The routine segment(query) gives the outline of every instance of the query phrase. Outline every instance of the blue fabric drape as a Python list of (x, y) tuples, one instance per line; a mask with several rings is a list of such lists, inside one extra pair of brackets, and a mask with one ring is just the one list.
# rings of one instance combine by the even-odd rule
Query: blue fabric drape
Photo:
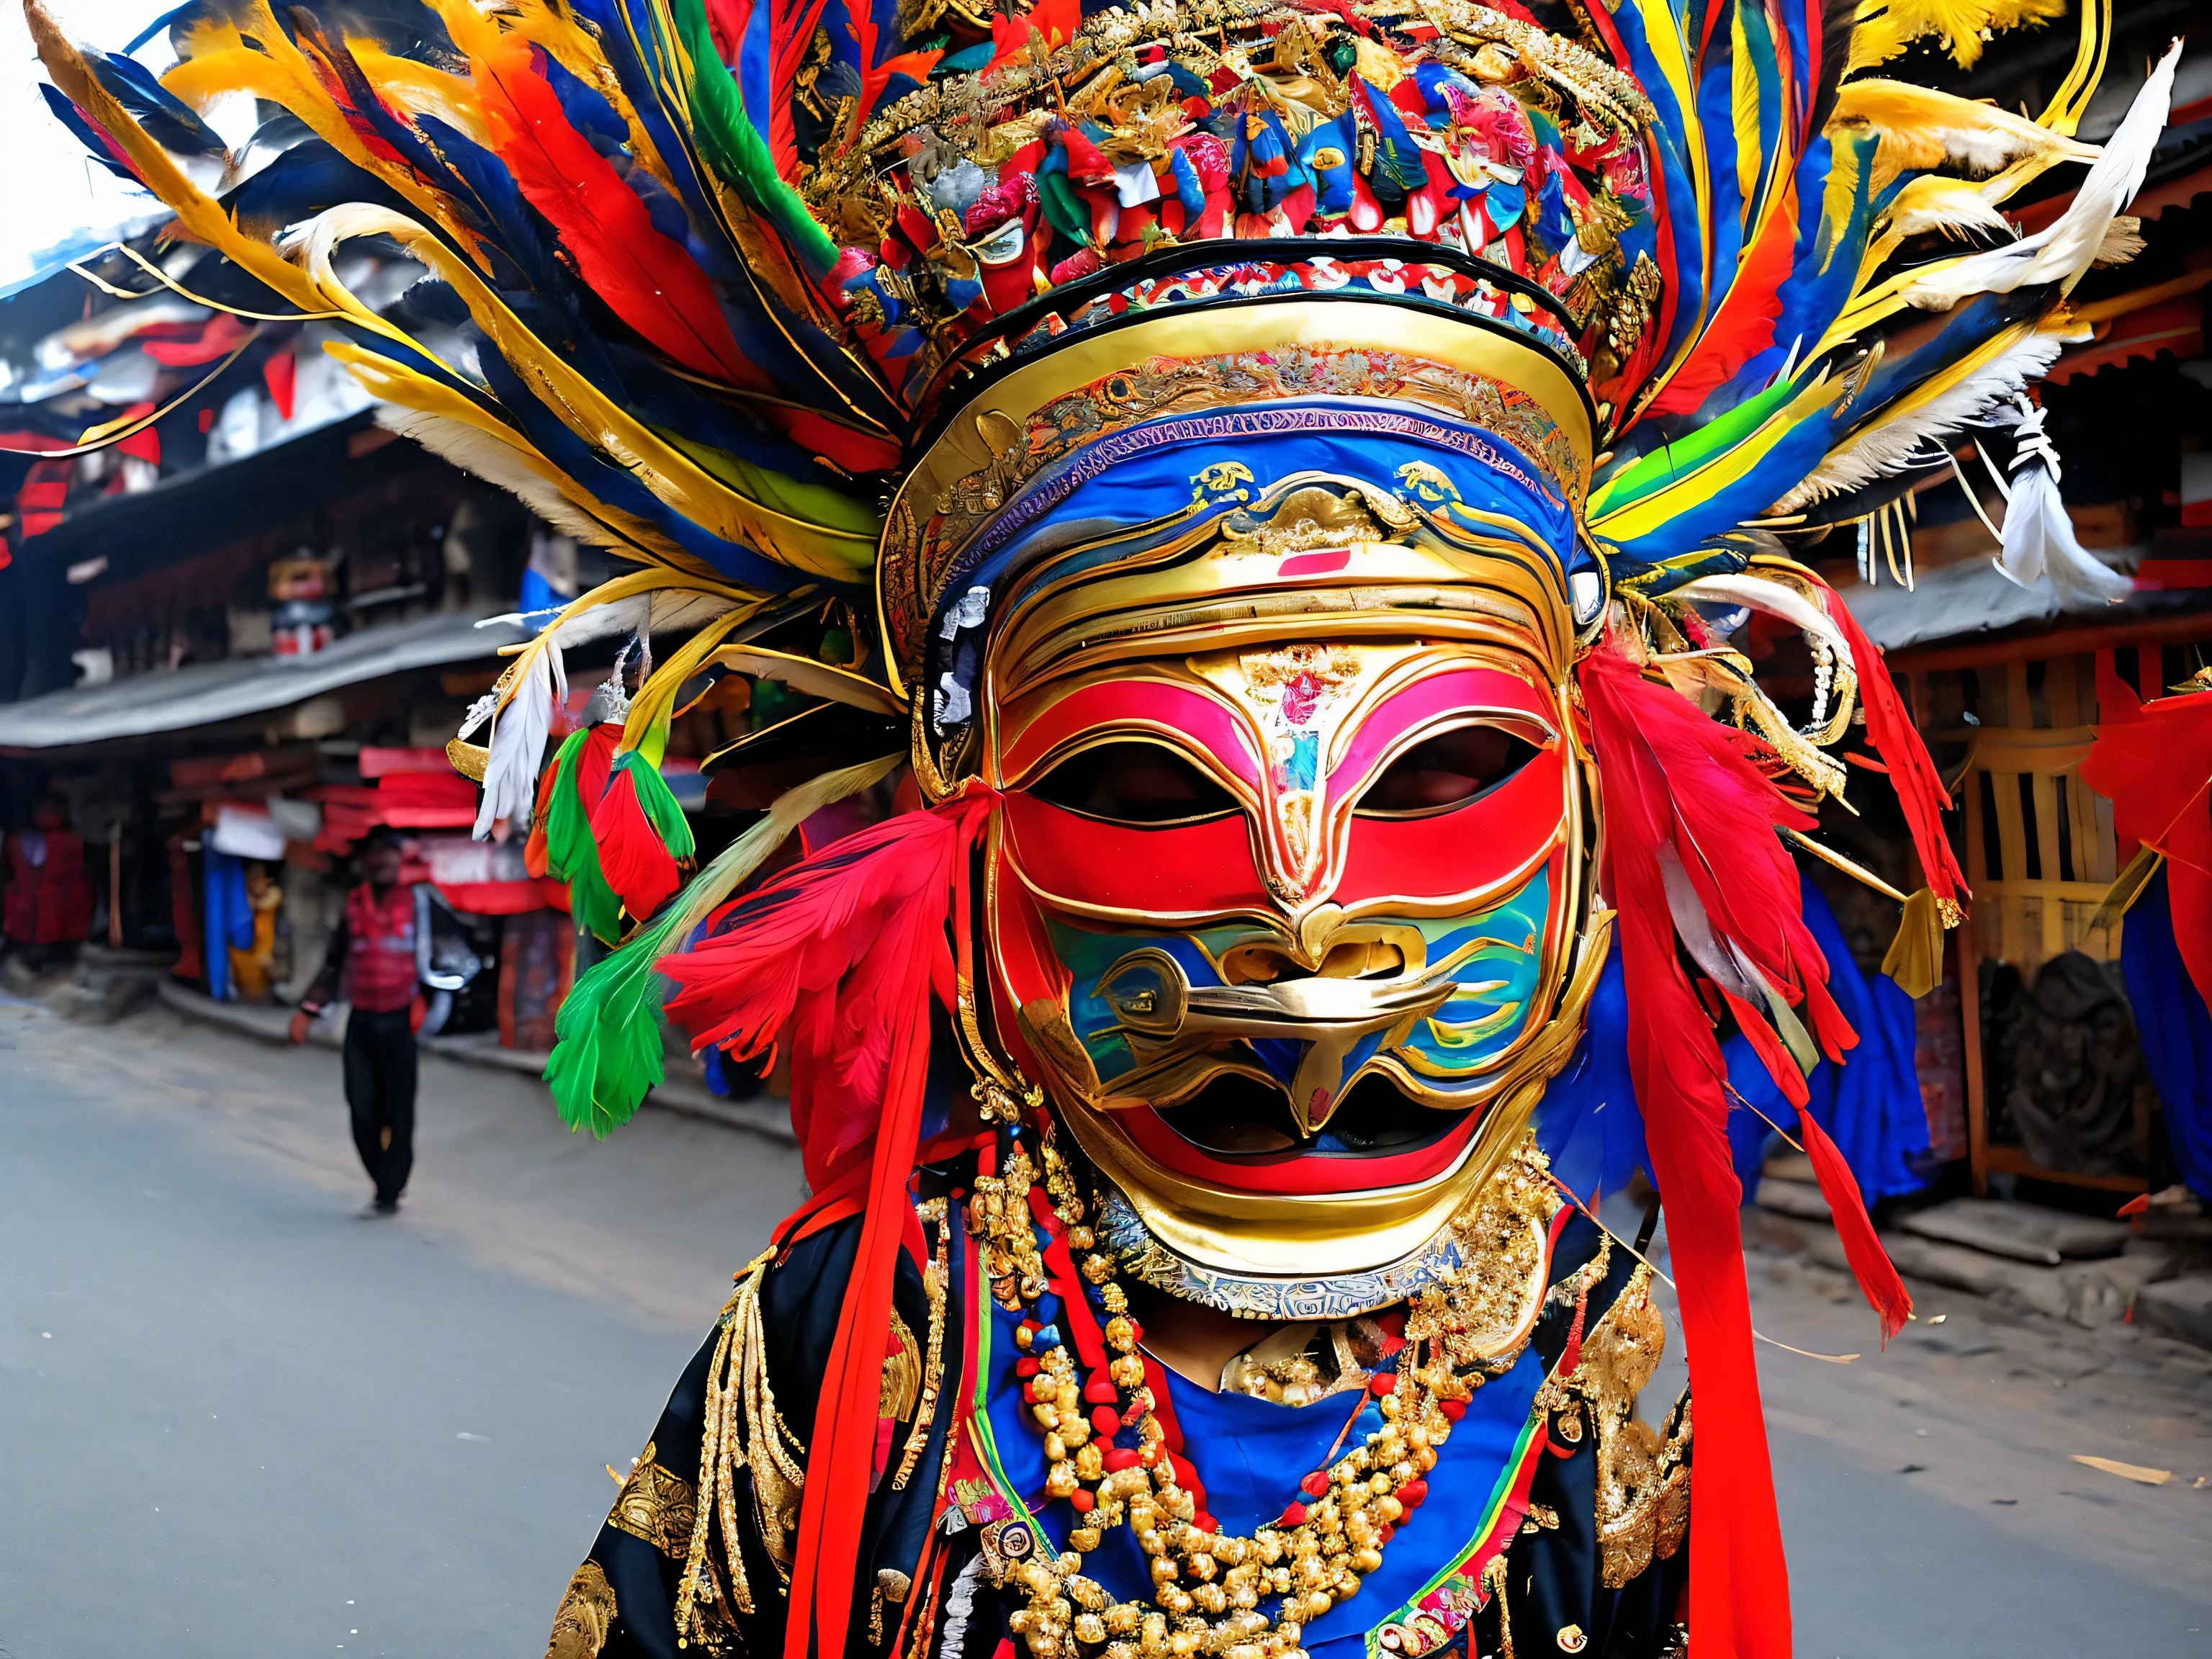
[[(1886, 975), (1865, 975), (1858, 969), (1826, 897), (1814, 884), (1800, 877), (1805, 921), (1829, 963), (1831, 994), (1861, 1040), (1839, 1066), (1823, 1060), (1808, 1078), (1809, 1111), (1841, 1150), (1869, 1207), (1881, 1198), (1917, 1191), (1926, 1183), (1911, 1166), (1930, 1146), (1915, 1063), (1916, 1025), (1913, 1001)], [(1796, 1114), (1746, 1042), (1737, 1038), (1727, 1049), (1733, 1087), (1785, 1130), (1794, 1130)], [(1748, 1199), (1755, 1187), (1760, 1149), (1769, 1130), (1756, 1115), (1739, 1105), (1729, 1119), (1736, 1168)]]
[(2212, 1199), (2212, 1013), (2190, 978), (2176, 943), (2165, 870), (2161, 869), (2126, 915), (2123, 927), (2121, 965), (2142, 1050), (2163, 1109), (2170, 1142), (2182, 1180), (2197, 1195)]

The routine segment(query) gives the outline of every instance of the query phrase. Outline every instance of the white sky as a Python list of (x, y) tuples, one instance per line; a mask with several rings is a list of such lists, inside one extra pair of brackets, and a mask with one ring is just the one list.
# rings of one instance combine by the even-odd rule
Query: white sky
[[(18, 0), (0, 0), (0, 290), (29, 275), (37, 253), (82, 231), (100, 231), (159, 209), (152, 198), (90, 162), (78, 140), (54, 118), (35, 88), (45, 77), (32, 46)], [(80, 45), (118, 50), (145, 25), (173, 7), (176, 0), (46, 0), (49, 12)], [(156, 36), (138, 56), (158, 71), (170, 62), (166, 36)]]

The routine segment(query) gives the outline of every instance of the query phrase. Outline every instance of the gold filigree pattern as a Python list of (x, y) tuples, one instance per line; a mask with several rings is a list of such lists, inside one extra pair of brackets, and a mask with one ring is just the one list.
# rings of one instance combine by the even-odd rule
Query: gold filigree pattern
[(1624, 1587), (1647, 1569), (1654, 1559), (1668, 1559), (1680, 1547), (1687, 1526), (1689, 1426), (1686, 1403), (1675, 1433), (1666, 1440), (1636, 1416), (1637, 1398), (1654, 1373), (1665, 1346), (1663, 1322), (1650, 1300), (1651, 1269), (1639, 1265), (1620, 1297), (1584, 1341), (1580, 1364), (1564, 1386), (1583, 1401), (1595, 1436), (1597, 1461), (1596, 1515), (1604, 1584), (1612, 1589)]
[(882, 1363), (878, 1413), (879, 1419), (898, 1422), (908, 1421), (915, 1412), (921, 1393), (923, 1369), (920, 1341), (895, 1310), (890, 1315), (886, 1353)]
[(545, 1659), (595, 1659), (603, 1651), (617, 1613), (617, 1600), (599, 1563), (587, 1559), (573, 1575), (552, 1623)]
[(696, 1521), (696, 1504), (693, 1484), (657, 1464), (655, 1443), (649, 1442), (623, 1485), (607, 1517), (607, 1524), (642, 1540), (675, 1559), (683, 1560)]

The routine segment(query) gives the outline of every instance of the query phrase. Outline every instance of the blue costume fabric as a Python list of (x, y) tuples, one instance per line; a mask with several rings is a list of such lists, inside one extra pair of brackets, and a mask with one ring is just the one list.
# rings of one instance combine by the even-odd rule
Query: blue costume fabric
[[(1913, 1001), (1886, 975), (1866, 975), (1858, 969), (1827, 901), (1814, 884), (1801, 878), (1805, 921), (1830, 965), (1829, 990), (1860, 1038), (1840, 1066), (1823, 1060), (1808, 1077), (1809, 1110), (1842, 1152), (1869, 1208), (1880, 1199), (1917, 1191), (1927, 1183), (1913, 1167), (1930, 1146), (1915, 1064), (1916, 1022)], [(1741, 1036), (1727, 1046), (1732, 1089), (1786, 1132), (1794, 1128), (1796, 1111)], [(1755, 1188), (1759, 1161), (1770, 1130), (1755, 1112), (1739, 1104), (1729, 1118), (1735, 1165), (1748, 1200)]]
[(2184, 1182), (2200, 1197), (2212, 1198), (2212, 1015), (2185, 969), (2175, 938), (2165, 873), (2162, 869), (2124, 917), (2121, 963), (2142, 1048), (2160, 1101), (2178, 1170)]

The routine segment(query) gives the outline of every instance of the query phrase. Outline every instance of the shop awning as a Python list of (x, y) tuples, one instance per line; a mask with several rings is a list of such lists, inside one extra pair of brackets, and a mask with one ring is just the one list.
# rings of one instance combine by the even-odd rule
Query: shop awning
[(173, 672), (153, 672), (98, 685), (85, 685), (0, 707), (0, 751), (44, 750), (180, 731), (275, 711), (330, 692), (404, 672), (495, 658), (499, 647), (526, 637), (519, 625), (479, 626), (467, 617), (441, 616), (363, 630), (307, 658), (257, 657), (185, 666)]

